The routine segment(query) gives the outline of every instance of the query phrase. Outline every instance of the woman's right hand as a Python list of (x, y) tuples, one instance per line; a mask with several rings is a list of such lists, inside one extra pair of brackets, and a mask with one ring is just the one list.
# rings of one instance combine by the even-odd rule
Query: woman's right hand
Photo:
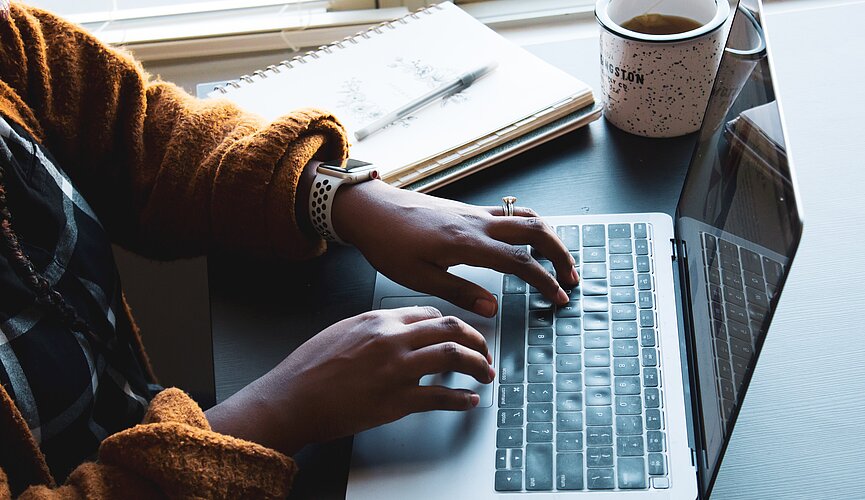
[(215, 431), (254, 441), (291, 455), (308, 443), (325, 441), (349, 435), (396, 420), (412, 413), (433, 410), (469, 410), (478, 404), (479, 396), (471, 391), (437, 386), (419, 386), (419, 379), (427, 374), (453, 371), (468, 374), (482, 383), (490, 383), (495, 376), (490, 355), (483, 335), (456, 317), (443, 317), (439, 311), (430, 307), (411, 307), (399, 309), (372, 311), (339, 322), (324, 330), (298, 348), (272, 370), (224, 402), (209, 410), (206, 415)]

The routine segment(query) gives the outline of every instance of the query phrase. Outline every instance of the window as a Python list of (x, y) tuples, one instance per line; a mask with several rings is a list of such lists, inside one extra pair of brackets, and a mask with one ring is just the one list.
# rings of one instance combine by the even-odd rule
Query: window
[[(85, 27), (105, 42), (128, 47), (141, 60), (176, 58), (283, 49), (297, 49), (319, 46), (352, 34), (366, 27), (395, 18), (434, 2), (418, 0), (77, 0), (25, 0), (34, 5), (53, 11)], [(457, 0), (454, 2), (488, 24), (507, 24), (574, 14), (591, 13), (595, 0)]]

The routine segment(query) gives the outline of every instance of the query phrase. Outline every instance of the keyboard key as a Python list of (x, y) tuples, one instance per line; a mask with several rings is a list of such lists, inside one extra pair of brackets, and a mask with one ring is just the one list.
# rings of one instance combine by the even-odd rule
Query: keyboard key
[(497, 430), (497, 448), (521, 448), (523, 445), (523, 432), (521, 428), (502, 428)]
[(645, 367), (653, 367), (658, 365), (657, 358), (657, 349), (653, 348), (642, 348), (642, 365)]
[(746, 270), (743, 274), (744, 278), (743, 282), (745, 286), (760, 291), (765, 291), (765, 284), (762, 275), (755, 274)]
[(612, 467), (613, 463), (613, 453), (612, 447), (588, 447), (586, 456), (588, 467)]
[(556, 320), (555, 332), (557, 336), (564, 336), (579, 335), (581, 332), (581, 320), (578, 318), (560, 318)]
[(748, 317), (746, 310), (743, 308), (731, 303), (727, 303), (725, 306), (725, 310), (728, 320), (733, 320), (745, 325), (749, 324)]
[(632, 254), (633, 247), (630, 239), (617, 238), (615, 239), (609, 239), (609, 250), (610, 254)]
[(624, 321), (635, 320), (637, 317), (637, 310), (635, 304), (614, 304), (611, 310), (611, 316), (614, 321)]
[(552, 423), (531, 422), (527, 424), (526, 431), (526, 440), (528, 443), (545, 442), (552, 442), (553, 432), (553, 428)]
[(620, 358), (615, 358), (614, 367), (614, 375), (640, 375), (640, 362), (639, 358)]
[(573, 225), (569, 225), (567, 226), (560, 226), (556, 228), (556, 232), (559, 238), (569, 251), (576, 251), (580, 249), (580, 237), (579, 226)]
[(651, 310), (641, 309), (639, 312), (639, 323), (641, 327), (653, 327), (655, 324), (654, 312)]
[(584, 263), (602, 263), (606, 262), (606, 251), (604, 247), (585, 248), (582, 255)]
[(629, 395), (640, 394), (641, 390), (640, 378), (637, 376), (622, 376), (620, 377), (615, 377), (615, 394), (620, 395)]
[[(610, 355), (609, 350), (603, 349), (593, 349), (585, 351), (585, 367), (606, 367), (610, 366)], [(559, 356), (560, 359), (563, 356)]]
[(637, 282), (637, 286), (639, 290), (649, 290), (652, 288), (652, 284), (651, 275), (647, 274), (642, 274), (642, 273), (638, 275)]
[(527, 402), (548, 402), (552, 401), (553, 395), (553, 388), (552, 384), (529, 384), (527, 391)]
[(556, 416), (557, 428), (557, 432), (568, 431), (578, 431), (582, 430), (582, 412), (557, 412)]
[(660, 408), (660, 394), (659, 389), (655, 388), (646, 388), (644, 394), (645, 404), (646, 408)]
[(647, 443), (647, 448), (649, 452), (663, 452), (665, 449), (665, 442), (664, 433), (661, 431), (649, 431), (646, 433)]
[(643, 372), (643, 385), (646, 387), (658, 387), (659, 381), (657, 368), (650, 368), (646, 367)]
[(650, 272), (650, 261), (649, 257), (645, 256), (638, 256), (636, 259), (636, 268), (637, 272), (642, 273), (646, 273)]
[(650, 475), (666, 475), (667, 471), (666, 466), (666, 461), (665, 456), (661, 453), (649, 453), (648, 457), (648, 461), (649, 465), (648, 470)]
[(737, 258), (739, 254), (738, 247), (734, 244), (726, 240), (718, 238), (718, 249), (720, 254)]
[(612, 430), (612, 426), (588, 426), (586, 429), (587, 435), (586, 433), (587, 446), (608, 446), (612, 445), (613, 439)]
[(773, 286), (777, 286), (783, 273), (783, 266), (779, 263), (767, 257), (762, 257), (763, 265), (766, 282)]
[(652, 347), (656, 346), (656, 334), (654, 328), (644, 328), (640, 330), (640, 341), (642, 347)]
[(528, 363), (537, 364), (551, 364), (553, 360), (553, 351), (552, 346), (534, 346), (528, 348)]
[(724, 286), (734, 288), (740, 290), (742, 289), (743, 285), (740, 272), (736, 271), (722, 270), (721, 276)]
[(558, 306), (555, 312), (555, 316), (558, 318), (579, 318), (582, 314), (582, 308), (579, 300), (572, 300), (562, 306)]
[(529, 311), (528, 316), (528, 325), (530, 328), (547, 327), (552, 327), (553, 323), (553, 310), (535, 310), (533, 311)]
[(641, 456), (645, 454), (643, 438), (642, 436), (622, 436), (616, 438), (616, 451), (618, 456)]
[(743, 291), (734, 288), (728, 287), (724, 287), (723, 291), (725, 300), (728, 302), (741, 306), (745, 306), (745, 295)]
[(746, 286), (745, 289), (745, 294), (747, 298), (748, 303), (756, 305), (764, 309), (768, 309), (770, 304), (767, 296), (764, 292), (754, 289), (750, 287)]
[(553, 452), (551, 443), (533, 443), (526, 446), (525, 460), (526, 470), (526, 482), (525, 486), (527, 490), (552, 490), (552, 479), (553, 471), (552, 454)]
[(556, 356), (556, 371), (560, 373), (573, 373), (581, 371), (582, 367), (581, 355), (575, 354), (570, 355), (560, 355)]
[(633, 228), (634, 230), (634, 238), (647, 238), (647, 225), (644, 223), (635, 223)]
[[(608, 291), (608, 283), (606, 279), (585, 279), (581, 281), (582, 292), (584, 296), (598, 296), (607, 295)], [(580, 277), (584, 279), (584, 276)]]
[(757, 274), (762, 274), (762, 270), (761, 257), (756, 253), (744, 248), (740, 248), (740, 258), (743, 268), (748, 271)]
[(522, 469), (523, 465), (523, 450), (519, 449), (509, 449), (510, 457), (510, 469)]
[(639, 348), (637, 340), (625, 339), (617, 339), (613, 341), (613, 357), (635, 357), (639, 355)]
[(629, 322), (617, 321), (612, 324), (612, 330), (613, 338), (619, 339), (620, 338), (636, 338), (637, 336), (638, 327), (636, 322)]
[(587, 225), (582, 228), (583, 247), (601, 247), (605, 246), (606, 238), (605, 233), (605, 229), (603, 225)]
[(522, 491), (522, 472), (519, 470), (501, 470), (496, 472), (495, 477), (495, 491)]
[(581, 277), (585, 279), (601, 279), (606, 278), (607, 274), (607, 267), (605, 263), (585, 263), (585, 261), (582, 265), (582, 271), (580, 274)]
[(508, 465), (507, 454), (507, 449), (496, 449), (496, 469), (506, 469)]
[(584, 487), (583, 464), (583, 457), (582, 453), (558, 453), (556, 457), (556, 488), (560, 490), (582, 490)]
[(504, 294), (502, 298), (502, 312), (500, 341), (499, 380), (501, 384), (520, 383), (524, 381), (524, 377), (526, 333), (526, 321), (525, 317), (526, 301), (525, 295), (518, 295)]
[(589, 297), (585, 297), (582, 302), (583, 304), (583, 312), (604, 312), (608, 311), (609, 307), (607, 297), (603, 296), (591, 296)]
[(645, 463), (643, 457), (629, 457), (627, 458), (618, 458), (617, 463), (617, 471), (618, 487), (622, 489), (643, 489), (647, 488), (647, 480)]
[(607, 406), (611, 405), (612, 401), (611, 391), (610, 387), (602, 387), (592, 386), (586, 388), (586, 406)]
[(579, 373), (557, 373), (555, 377), (556, 381), (556, 390), (559, 392), (578, 392), (582, 391), (582, 375)]
[(615, 254), (610, 256), (610, 260), (609, 262), (611, 270), (630, 270), (634, 268), (634, 264), (633, 257), (630, 255)]
[(609, 330), (609, 313), (595, 312), (585, 314), (583, 318), (583, 325), (585, 330)]
[(578, 354), (582, 352), (581, 340), (579, 336), (558, 336), (555, 343), (556, 347), (555, 351), (558, 354)]
[(586, 415), (587, 425), (592, 426), (608, 426), (612, 424), (612, 409), (609, 405), (605, 407), (592, 407), (586, 409)]
[(612, 489), (615, 487), (614, 472), (612, 468), (591, 468), (587, 470), (587, 485), (590, 490)]
[(583, 437), (582, 432), (556, 432), (556, 451), (581, 451), (583, 447)]
[(538, 383), (551, 382), (553, 381), (553, 365), (529, 365), (527, 369), (529, 373), (529, 382), (534, 382)]
[(524, 391), (522, 385), (499, 385), (499, 408), (521, 408), (524, 403)]
[(647, 409), (645, 413), (646, 427), (647, 430), (660, 430), (662, 427), (661, 414), (659, 409)]
[(622, 415), (616, 417), (616, 434), (620, 436), (629, 435), (642, 436), (643, 431), (642, 418), (638, 415), (629, 415), (621, 416)]
[(620, 238), (631, 238), (631, 229), (630, 224), (611, 224), (608, 228), (609, 239)]
[(746, 359), (750, 359), (753, 354), (753, 349), (751, 345), (750, 341), (744, 341), (739, 338), (731, 337), (729, 345), (730, 351), (734, 356), (738, 356)]
[(634, 248), (637, 255), (649, 255), (649, 248), (647, 239), (642, 238), (634, 240)]
[(635, 303), (635, 291), (633, 287), (614, 287), (610, 292), (610, 301), (615, 304), (616, 303)]
[(567, 393), (556, 393), (556, 411), (582, 411), (582, 393), (578, 392), (569, 392)]
[(553, 407), (552, 403), (531, 403), (527, 405), (527, 420), (530, 422), (552, 422), (553, 418)]
[(554, 277), (556, 276), (555, 271), (555, 269), (551, 261), (545, 260), (538, 260), (538, 262), (547, 272), (549, 274)]
[(598, 386), (609, 387), (611, 384), (610, 368), (588, 368), (585, 370), (586, 382), (586, 386)]
[(616, 415), (638, 415), (642, 414), (642, 406), (640, 396), (636, 395), (628, 395), (624, 396), (616, 396), (615, 399)]
[(522, 427), (524, 417), (522, 408), (516, 408), (514, 409), (500, 409), (498, 412), (498, 427)]
[(588, 331), (585, 335), (585, 345), (586, 349), (603, 348), (610, 348), (610, 339), (607, 331), (599, 330), (597, 331)]
[(639, 294), (638, 304), (641, 309), (651, 309), (654, 304), (654, 300), (652, 292), (645, 291), (641, 291)]
[(529, 330), (528, 339), (529, 345), (551, 345), (553, 341), (553, 328), (534, 328)]
[(533, 310), (552, 309), (553, 305), (552, 301), (548, 299), (539, 293), (532, 293), (529, 297), (529, 309)]
[(632, 271), (620, 270), (615, 270), (610, 272), (610, 285), (615, 287), (616, 286), (634, 286), (635, 283), (634, 274)]
[(526, 294), (527, 286), (526, 282), (514, 275), (505, 274), (503, 277), (503, 294)]

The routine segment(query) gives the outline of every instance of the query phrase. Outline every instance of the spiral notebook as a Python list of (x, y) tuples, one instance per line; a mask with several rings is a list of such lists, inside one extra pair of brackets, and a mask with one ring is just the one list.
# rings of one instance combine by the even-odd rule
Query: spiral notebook
[[(295, 109), (313, 107), (328, 110), (340, 119), (350, 133), (352, 157), (376, 164), (384, 180), (395, 186), (427, 191), (493, 164), (537, 144), (587, 124), (599, 116), (591, 87), (508, 41), (450, 2), (437, 4), (261, 70), (215, 89), (207, 96), (227, 98), (269, 120)], [(362, 140), (354, 140), (354, 132), (412, 100), (474, 68), (493, 62), (497, 67), (463, 91), (442, 98)]]

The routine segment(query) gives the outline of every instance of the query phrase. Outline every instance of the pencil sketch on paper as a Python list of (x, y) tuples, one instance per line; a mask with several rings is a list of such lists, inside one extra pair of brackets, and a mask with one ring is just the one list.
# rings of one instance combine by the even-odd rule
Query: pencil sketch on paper
[[(398, 70), (409, 75), (415, 79), (421, 81), (430, 89), (436, 88), (453, 80), (458, 77), (459, 73), (452, 68), (440, 68), (417, 59), (408, 59), (401, 57), (397, 57), (387, 66)], [(468, 101), (468, 96), (463, 92), (458, 92), (444, 97), (441, 101), (441, 107), (455, 104), (459, 104)]]
[[(373, 100), (369, 98), (362, 88), (362, 81), (356, 78), (349, 78), (340, 85), (339, 93), (341, 97), (337, 103), (337, 107), (344, 110), (355, 120), (360, 123), (368, 123), (373, 121), (385, 114), (388, 110), (383, 110), (381, 106)], [(417, 117), (410, 115), (396, 121), (387, 127), (398, 125), (404, 127), (408, 127)]]

